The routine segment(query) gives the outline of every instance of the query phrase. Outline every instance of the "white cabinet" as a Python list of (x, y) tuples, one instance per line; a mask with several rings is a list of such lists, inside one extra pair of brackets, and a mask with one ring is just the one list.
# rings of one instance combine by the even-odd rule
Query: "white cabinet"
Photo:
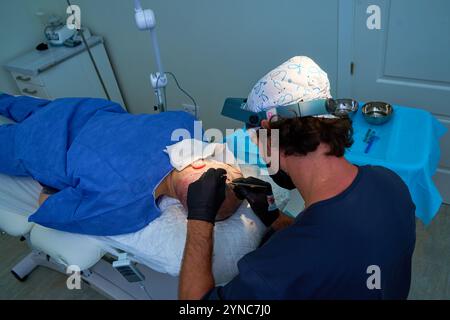
[[(67, 97), (83, 97), (106, 98), (101, 83), (96, 74), (95, 69), (83, 44), (75, 48), (59, 47), (51, 47), (47, 50), (41, 52), (34, 50), (11, 61), (4, 66), (11, 74), (16, 82), (21, 94), (39, 97), (47, 99), (53, 99)], [(93, 36), (87, 40), (93, 56), (112, 101), (114, 101), (124, 106), (124, 102), (101, 37)]]

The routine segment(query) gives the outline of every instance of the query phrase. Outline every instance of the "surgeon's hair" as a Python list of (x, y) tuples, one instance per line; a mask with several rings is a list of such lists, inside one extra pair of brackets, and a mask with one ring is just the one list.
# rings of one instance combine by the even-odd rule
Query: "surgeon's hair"
[(274, 117), (270, 119), (270, 129), (279, 129), (279, 145), (282, 152), (286, 155), (305, 155), (316, 150), (321, 142), (329, 146), (329, 150), (325, 155), (332, 156), (341, 157), (345, 154), (345, 149), (350, 147), (353, 143), (353, 134), (352, 121), (348, 118), (339, 118), (335, 119), (327, 118), (305, 117), (285, 118), (280, 118)]

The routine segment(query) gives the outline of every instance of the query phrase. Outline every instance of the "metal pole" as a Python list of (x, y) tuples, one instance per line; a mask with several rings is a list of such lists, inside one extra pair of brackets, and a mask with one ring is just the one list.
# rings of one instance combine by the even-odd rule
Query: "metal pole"
[[(86, 40), (80, 24), (80, 28), (77, 29), (77, 31), (81, 36), (83, 42), (85, 46), (91, 61), (94, 67), (97, 76), (100, 82), (107, 99), (107, 100), (111, 100), (111, 99), (105, 84), (101, 75), (98, 68), (91, 51), (89, 46)], [(70, 0), (66, 0), (69, 7), (73, 6), (70, 4)]]

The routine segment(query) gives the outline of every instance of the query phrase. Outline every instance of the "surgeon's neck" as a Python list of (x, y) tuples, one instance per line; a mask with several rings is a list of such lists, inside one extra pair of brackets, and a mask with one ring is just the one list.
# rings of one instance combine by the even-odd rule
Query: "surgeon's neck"
[(358, 172), (358, 168), (350, 163), (343, 157), (327, 156), (328, 146), (324, 144), (320, 144), (316, 151), (309, 153), (305, 156), (289, 156), (285, 158), (285, 163), (286, 169), (295, 185), (301, 194), (305, 202), (305, 207), (308, 207), (317, 202), (331, 198), (341, 193), (350, 186), (356, 177)]

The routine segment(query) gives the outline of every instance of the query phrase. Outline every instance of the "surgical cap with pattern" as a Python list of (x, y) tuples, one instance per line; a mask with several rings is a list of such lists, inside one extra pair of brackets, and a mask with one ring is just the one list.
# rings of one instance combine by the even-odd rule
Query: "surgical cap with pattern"
[(283, 106), (319, 99), (326, 99), (331, 98), (329, 79), (327, 75), (311, 58), (304, 56), (296, 56), (287, 61), (263, 77), (253, 88), (248, 97), (245, 109), (255, 112), (266, 111), (274, 107)]

